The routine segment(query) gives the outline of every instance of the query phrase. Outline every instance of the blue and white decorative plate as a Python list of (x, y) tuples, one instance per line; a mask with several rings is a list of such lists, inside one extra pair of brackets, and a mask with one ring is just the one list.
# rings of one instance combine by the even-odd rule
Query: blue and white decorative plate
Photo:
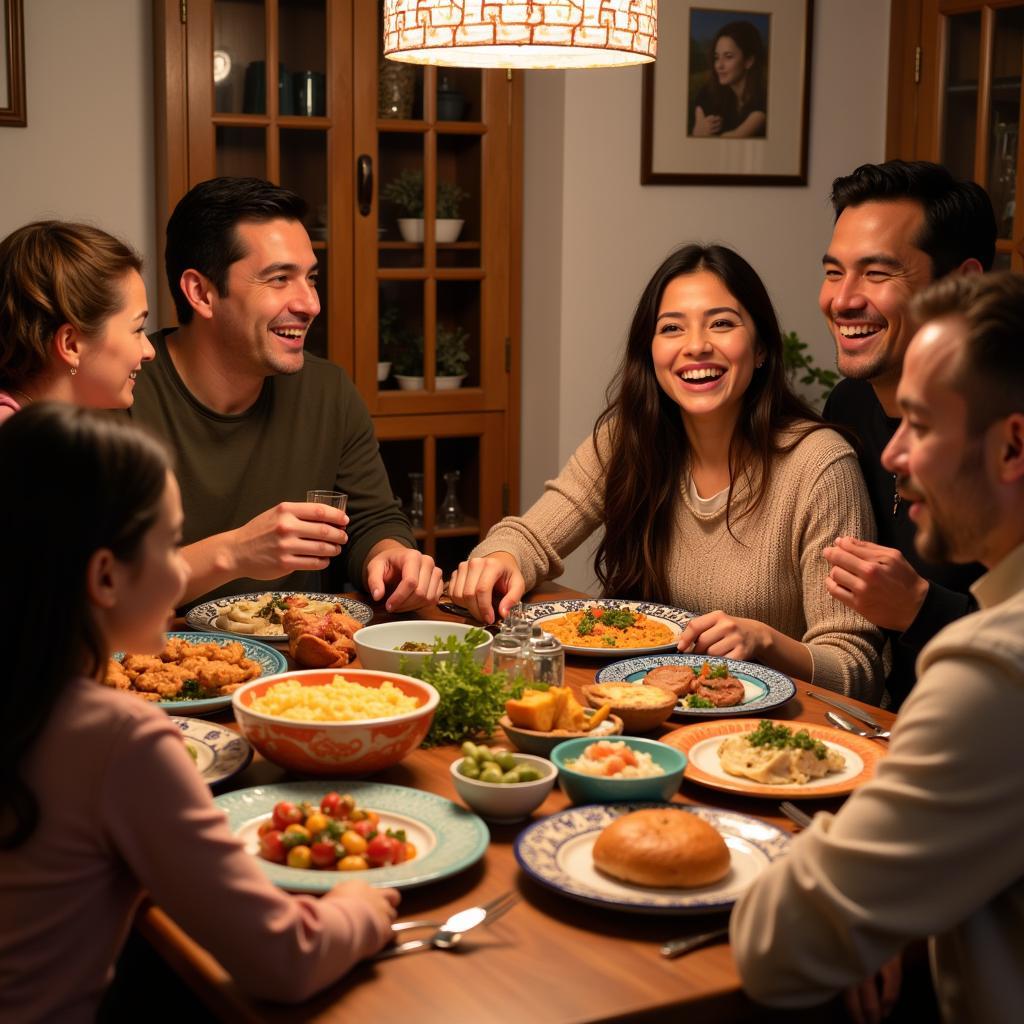
[(368, 624), (373, 616), (373, 610), (362, 602), (341, 595), (310, 592), (275, 591), (245, 593), (227, 596), (197, 605), (187, 612), (186, 621), (193, 629), (213, 631), (239, 639), (248, 635), (257, 635), (260, 641), (271, 643), (282, 643), (288, 640), (287, 633), (248, 634), (243, 631), (233, 631), (221, 628), (217, 623), (218, 618), (229, 613), (232, 606), (238, 602), (245, 601), (252, 602), (268, 594), (273, 598), (281, 600), (289, 597), (302, 596), (313, 602), (342, 605), (346, 613), (362, 625)]
[(589, 607), (614, 608), (624, 608), (641, 613), (667, 627), (671, 633), (671, 639), (664, 644), (644, 647), (591, 647), (562, 642), (566, 653), (603, 658), (612, 657), (620, 653), (643, 654), (674, 650), (684, 627), (693, 616), (693, 612), (660, 604), (617, 599), (570, 599), (572, 600), (530, 603), (523, 605), (525, 620), (546, 627), (547, 623), (570, 612), (585, 611)]
[[(224, 646), (236, 640), (244, 648), (244, 656), (256, 662), (260, 669), (259, 676), (273, 675), (287, 671), (287, 660), (283, 654), (266, 644), (240, 636), (233, 636), (220, 633), (200, 633), (189, 631), (175, 631), (166, 634), (168, 640), (178, 638), (194, 644), (213, 643)], [(229, 707), (231, 703), (231, 694), (209, 698), (160, 701), (157, 706), (174, 713), (200, 716), (212, 714)], [(124, 652), (117, 652), (112, 657), (120, 662), (125, 657)]]
[(674, 709), (674, 714), (696, 717), (720, 717), (732, 715), (757, 715), (783, 704), (796, 695), (796, 686), (791, 678), (780, 671), (747, 661), (715, 658), (704, 655), (676, 653), (667, 655), (636, 657), (615, 662), (604, 667), (595, 674), (598, 683), (620, 682), (643, 683), (648, 672), (656, 668), (669, 665), (688, 666), (698, 673), (705, 662), (725, 663), (730, 674), (740, 680), (744, 687), (744, 696), (740, 704), (731, 707), (691, 708), (681, 698)]
[[(540, 884), (582, 902), (633, 913), (676, 915), (716, 912), (729, 909), (771, 862), (786, 852), (791, 836), (777, 827), (753, 817), (722, 809), (670, 803), (595, 804), (571, 808), (536, 822), (523, 831), (516, 840), (515, 853), (520, 866)], [(718, 830), (729, 848), (731, 863), (728, 875), (713, 885), (693, 889), (647, 887), (620, 881), (598, 871), (593, 862), (592, 849), (601, 831), (617, 817), (644, 808), (670, 808), (681, 813), (693, 813)]]
[[(461, 872), (481, 858), (489, 843), (489, 829), (477, 815), (433, 793), (381, 783), (323, 780), (307, 782), (294, 782), (254, 787), (217, 796), (214, 800), (227, 814), (230, 827), (244, 841), (246, 850), (254, 855), (272, 882), (291, 892), (323, 893), (345, 880), (358, 879), (379, 887), (412, 888)], [(340, 874), (336, 871), (291, 868), (258, 858), (259, 841), (258, 828), (279, 801), (320, 803), (322, 797), (333, 790), (352, 795), (360, 807), (378, 812), (382, 828), (404, 829), (408, 840), (416, 845), (417, 853), (412, 860), (392, 866)]]
[(246, 739), (230, 728), (219, 726), (192, 718), (170, 716), (170, 720), (181, 730), (187, 743), (194, 755), (196, 765), (204, 780), (212, 787), (243, 770), (249, 763), (253, 755), (252, 747)]

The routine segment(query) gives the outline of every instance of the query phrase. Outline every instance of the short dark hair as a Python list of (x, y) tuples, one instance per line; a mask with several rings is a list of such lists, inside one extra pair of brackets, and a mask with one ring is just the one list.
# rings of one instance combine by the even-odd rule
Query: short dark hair
[(910, 314), (920, 323), (949, 316), (963, 317), (967, 325), (966, 345), (955, 369), (953, 385), (967, 403), (968, 426), (974, 436), (981, 434), (994, 422), (1015, 412), (1024, 413), (1024, 275), (1007, 271), (981, 275), (955, 275), (934, 284), (914, 297)]
[(930, 257), (934, 278), (943, 277), (971, 258), (978, 260), (984, 270), (990, 270), (994, 259), (997, 228), (992, 204), (986, 191), (975, 182), (954, 177), (945, 167), (932, 162), (891, 160), (881, 164), (864, 164), (849, 175), (835, 178), (830, 197), (837, 221), (844, 210), (871, 201), (890, 201), (909, 199), (920, 203), (924, 212), (924, 226), (914, 245)]
[(227, 279), (229, 266), (246, 255), (234, 228), (241, 222), (261, 223), (280, 218), (301, 221), (308, 210), (307, 202), (295, 193), (263, 179), (248, 177), (218, 177), (196, 184), (177, 204), (168, 222), (166, 235), (165, 264), (168, 283), (175, 303), (179, 325), (191, 323), (194, 311), (179, 287), (181, 276), (188, 269), (197, 270), (210, 280), (221, 296), (227, 294)]

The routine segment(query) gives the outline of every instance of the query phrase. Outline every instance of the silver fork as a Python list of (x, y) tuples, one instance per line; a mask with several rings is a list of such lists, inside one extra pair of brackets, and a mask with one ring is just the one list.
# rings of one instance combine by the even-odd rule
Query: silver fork
[(854, 724), (837, 713), (829, 711), (825, 716), (828, 721), (841, 729), (862, 737), (883, 740), (889, 740), (891, 735), (890, 731), (885, 730), (878, 728), (871, 730), (867, 730), (856, 727)]
[[(434, 934), (424, 939), (409, 940), (398, 945), (386, 948), (376, 955), (372, 960), (380, 960), (420, 950), (435, 948), (450, 949), (457, 945), (465, 933), (482, 924), (491, 924), (505, 914), (518, 902), (519, 896), (517, 892), (506, 892), (488, 903), (464, 909), (453, 914), (438, 929)], [(417, 922), (399, 923), (420, 926), (424, 926), (427, 922)]]
[(812, 818), (802, 810), (794, 804), (788, 801), (782, 801), (779, 806), (780, 811), (800, 828), (807, 828), (811, 826), (812, 822)]

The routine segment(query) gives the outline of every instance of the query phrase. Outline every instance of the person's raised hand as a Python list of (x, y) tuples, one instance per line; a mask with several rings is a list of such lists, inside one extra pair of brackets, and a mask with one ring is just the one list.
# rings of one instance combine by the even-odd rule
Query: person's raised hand
[(693, 129), (691, 133), (695, 137), (709, 137), (717, 135), (722, 131), (722, 120), (720, 116), (716, 115), (705, 115), (702, 109), (698, 106), (695, 111), (695, 119)]
[(451, 599), (463, 607), (474, 617), (486, 624), (495, 622), (495, 613), (502, 618), (507, 617), (511, 610), (521, 599), (525, 591), (525, 583), (517, 561), (511, 553), (499, 551), (484, 557), (470, 559), (459, 564), (448, 585), (448, 594)]
[(902, 632), (911, 626), (928, 593), (928, 582), (917, 573), (899, 550), (851, 537), (841, 537), (821, 552), (831, 567), (825, 586), (831, 595), (877, 626)]
[(330, 559), (337, 556), (349, 539), (344, 529), (350, 520), (345, 513), (325, 504), (306, 502), (281, 502), (226, 535), (228, 539), (227, 548), (231, 557), (235, 576), (245, 576), (257, 579), (274, 579), (296, 571), (326, 569)]
[(720, 609), (689, 619), (676, 645), (680, 651), (741, 660), (758, 660), (769, 645), (771, 638), (769, 627), (758, 621), (729, 615)]
[(410, 611), (436, 603), (440, 597), (443, 584), (441, 570), (435, 564), (433, 558), (414, 548), (408, 548), (395, 542), (386, 546), (376, 545), (368, 560), (365, 571), (367, 591), (375, 601), (381, 601), (387, 595), (385, 606), (388, 612)]

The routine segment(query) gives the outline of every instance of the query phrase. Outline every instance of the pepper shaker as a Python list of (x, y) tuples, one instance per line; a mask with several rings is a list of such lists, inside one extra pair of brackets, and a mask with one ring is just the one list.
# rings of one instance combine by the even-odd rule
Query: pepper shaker
[(528, 643), (529, 678), (534, 682), (559, 687), (563, 685), (565, 660), (563, 646), (557, 638), (543, 631), (539, 625), (534, 625)]

